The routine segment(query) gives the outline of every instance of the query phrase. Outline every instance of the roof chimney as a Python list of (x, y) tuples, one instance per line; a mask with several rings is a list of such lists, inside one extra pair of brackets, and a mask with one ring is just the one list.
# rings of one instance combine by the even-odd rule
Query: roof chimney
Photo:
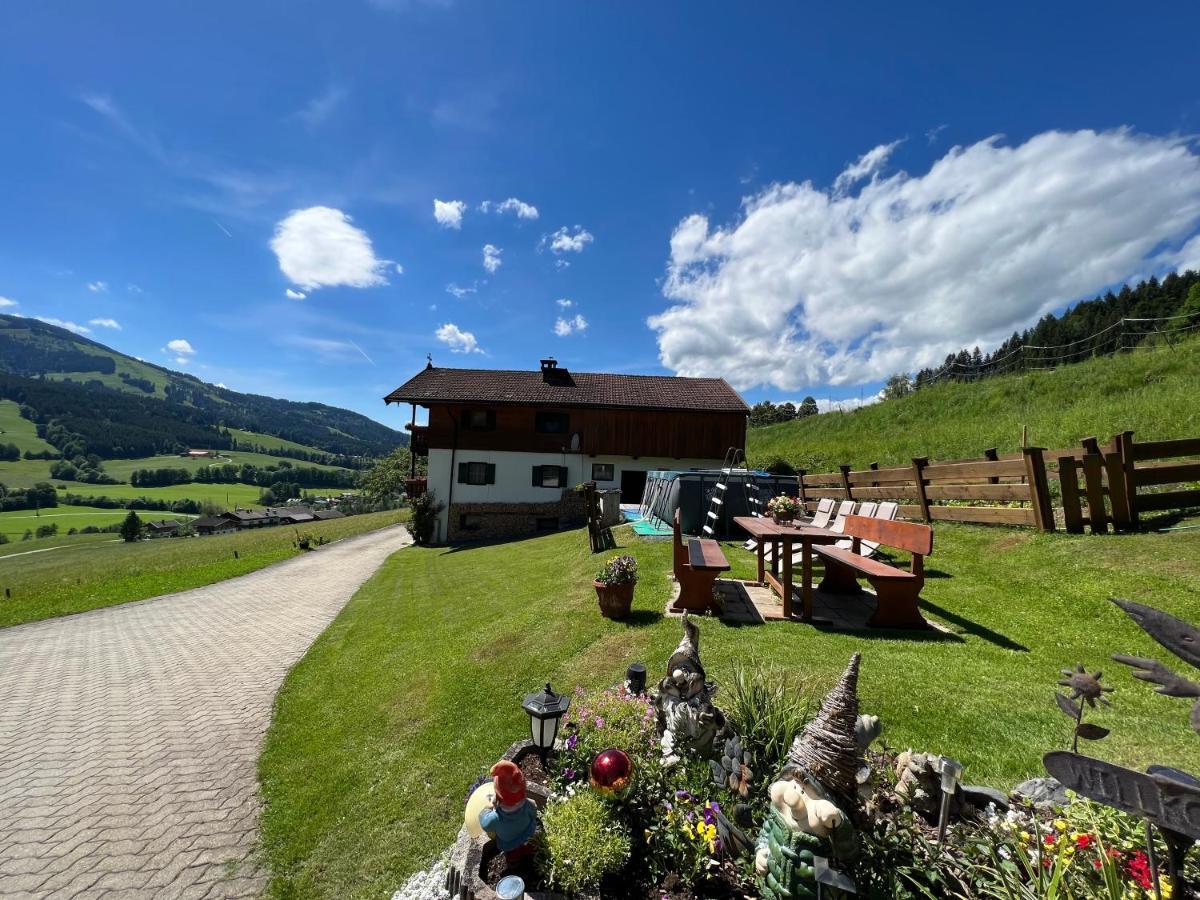
[(557, 368), (557, 360), (553, 357), (548, 357), (540, 360), (541, 371), (544, 373)]
[(558, 385), (571, 383), (570, 373), (564, 368), (560, 369), (555, 358), (551, 357), (547, 357), (540, 360), (542, 378), (544, 383)]

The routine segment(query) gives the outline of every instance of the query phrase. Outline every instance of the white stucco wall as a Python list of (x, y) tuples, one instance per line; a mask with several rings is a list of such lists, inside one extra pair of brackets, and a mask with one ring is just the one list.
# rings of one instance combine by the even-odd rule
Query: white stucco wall
[[(623, 471), (681, 470), (719, 468), (724, 461), (720, 459), (683, 459), (597, 455), (565, 453), (544, 453), (461, 450), (454, 453), (454, 471), (450, 470), (452, 450), (431, 449), (428, 460), (428, 488), (442, 504), (455, 503), (521, 503), (552, 502), (558, 498), (561, 489), (534, 487), (532, 483), (532, 467), (543, 465), (565, 466), (568, 470), (567, 488), (591, 479), (592, 463), (614, 465), (613, 481), (597, 481), (597, 487), (602, 490), (619, 488)], [(469, 485), (455, 482), (451, 493), (451, 479), (457, 477), (457, 464), (471, 462), (493, 463), (496, 467), (495, 485)], [(440, 512), (435, 540), (445, 540), (449, 513), (448, 508)]]

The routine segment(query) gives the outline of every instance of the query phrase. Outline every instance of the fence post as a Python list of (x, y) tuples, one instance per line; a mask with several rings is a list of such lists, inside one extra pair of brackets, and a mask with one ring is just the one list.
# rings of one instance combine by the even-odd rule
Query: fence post
[[(984, 458), (989, 461), (998, 461), (999, 458), (997, 448), (987, 448), (983, 453)], [(1000, 483), (999, 477), (993, 476), (988, 479), (989, 483), (994, 484)]]
[(1082, 461), (1091, 528), (1092, 534), (1107, 534), (1107, 517), (1105, 509), (1103, 486), (1103, 467), (1102, 456), (1095, 452), (1088, 452), (1083, 456)]
[[(873, 462), (869, 464), (869, 469), (873, 471), (878, 470), (879, 466), (879, 462)], [(875, 488), (879, 487), (879, 481), (872, 481), (871, 486)]]
[(1134, 477), (1135, 467), (1134, 444), (1134, 431), (1127, 430), (1117, 436), (1118, 444), (1123, 470), (1129, 514), (1129, 525), (1130, 529), (1136, 529), (1138, 525), (1137, 492)]
[(806, 493), (804, 481), (804, 477), (806, 473), (806, 469), (800, 469), (797, 474), (798, 488), (798, 498), (803, 512), (807, 515), (807, 506)]
[(922, 517), (927, 524), (931, 524), (932, 520), (930, 512), (930, 505), (926, 493), (923, 470), (929, 463), (928, 457), (919, 457), (912, 460), (916, 489)]
[(1063, 506), (1065, 530), (1069, 533), (1079, 534), (1083, 532), (1082, 514), (1081, 510), (1077, 468), (1075, 459), (1072, 455), (1058, 458), (1059, 480)]
[(1121, 532), (1130, 530), (1131, 511), (1124, 469), (1121, 456), (1119, 436), (1114, 436), (1107, 451), (1103, 455), (1106, 476), (1108, 481), (1109, 494), (1114, 531)]
[(851, 470), (851, 465), (841, 465), (840, 467), (846, 499), (850, 501), (854, 499), (851, 485), (849, 479), (849, 474)]
[(1025, 447), (1023, 451), (1034, 516), (1035, 526), (1046, 532), (1053, 532), (1055, 528), (1054, 510), (1051, 503), (1044, 457), (1044, 448), (1036, 447)]

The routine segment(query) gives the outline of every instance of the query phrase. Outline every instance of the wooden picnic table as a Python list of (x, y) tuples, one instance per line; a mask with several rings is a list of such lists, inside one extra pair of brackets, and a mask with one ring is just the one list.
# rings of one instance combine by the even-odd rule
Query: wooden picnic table
[[(825, 528), (809, 526), (780, 525), (770, 518), (762, 517), (740, 516), (733, 519), (734, 523), (751, 535), (757, 543), (758, 581), (772, 586), (781, 595), (784, 619), (792, 619), (793, 559), (793, 546), (798, 541), (802, 548), (802, 573), (801, 588), (802, 608), (799, 621), (812, 623), (813, 619), (812, 548), (813, 544), (832, 544), (845, 537), (842, 533)], [(768, 542), (774, 546), (769, 573), (766, 569), (765, 546)]]

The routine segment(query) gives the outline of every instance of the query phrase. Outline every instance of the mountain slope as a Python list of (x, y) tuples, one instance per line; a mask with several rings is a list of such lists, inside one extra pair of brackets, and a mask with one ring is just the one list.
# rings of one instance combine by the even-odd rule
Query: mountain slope
[(83, 438), (88, 451), (104, 458), (152, 455), (171, 451), (182, 445), (224, 449), (232, 446), (228, 428), (267, 435), (337, 456), (380, 456), (407, 442), (407, 436), (357, 413), (319, 403), (303, 403), (238, 392), (202, 382), (198, 378), (126, 356), (95, 341), (37, 320), (9, 315), (0, 317), (0, 397), (30, 406), (43, 426), (55, 421), (64, 429)]
[(1200, 436), (1200, 337), (1170, 347), (1163, 345), (1066, 366), (1056, 370), (987, 378), (976, 382), (955, 383), (948, 381), (925, 387), (904, 399), (884, 401), (849, 413), (834, 412), (749, 430), (747, 441), (750, 463), (762, 466), (779, 457), (810, 472), (835, 471), (841, 463), (861, 467), (875, 461), (884, 466), (910, 463), (913, 457), (924, 456), (937, 460), (979, 456), (985, 448), (996, 447), (1003, 453), (1020, 449), (1023, 426), (1028, 426), (1029, 445), (1056, 448), (1072, 446), (1085, 436), (1098, 436), (1102, 441), (1123, 430), (1133, 430), (1144, 440)]

